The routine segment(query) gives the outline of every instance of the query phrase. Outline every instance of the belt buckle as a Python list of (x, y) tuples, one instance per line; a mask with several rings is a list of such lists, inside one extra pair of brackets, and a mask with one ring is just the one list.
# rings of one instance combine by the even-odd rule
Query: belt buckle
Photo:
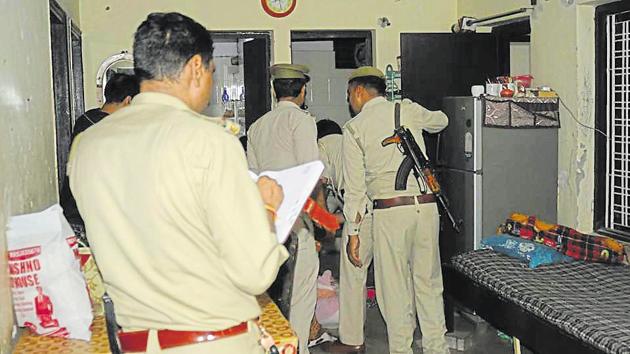
[(208, 334), (204, 336), (200, 336), (197, 338), (197, 342), (206, 342), (213, 341), (217, 339), (217, 336), (211, 333), (208, 333)]

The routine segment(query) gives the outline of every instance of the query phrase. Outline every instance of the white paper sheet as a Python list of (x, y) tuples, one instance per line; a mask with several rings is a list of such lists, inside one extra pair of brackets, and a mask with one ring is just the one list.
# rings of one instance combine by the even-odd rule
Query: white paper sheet
[(275, 222), (275, 226), (277, 238), (280, 243), (284, 243), (288, 237), (292, 227), (321, 175), (324, 169), (324, 164), (320, 161), (314, 161), (308, 163), (284, 170), (278, 171), (267, 171), (263, 172), (258, 175), (250, 171), (252, 177), (255, 181), (261, 176), (266, 176), (275, 180), (282, 187), (284, 195), (284, 199), (280, 207), (277, 212), (277, 218)]

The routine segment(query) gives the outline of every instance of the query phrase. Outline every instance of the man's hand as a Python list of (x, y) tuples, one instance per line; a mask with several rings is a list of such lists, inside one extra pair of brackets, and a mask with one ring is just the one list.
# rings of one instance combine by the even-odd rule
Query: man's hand
[(282, 187), (274, 180), (265, 176), (263, 176), (258, 179), (257, 184), (260, 193), (263, 201), (266, 205), (276, 210), (279, 208), (284, 198)]
[(359, 253), (360, 240), (358, 235), (350, 235), (348, 241), (347, 247), (346, 249), (348, 257), (351, 263), (356, 267), (361, 268), (362, 264)]

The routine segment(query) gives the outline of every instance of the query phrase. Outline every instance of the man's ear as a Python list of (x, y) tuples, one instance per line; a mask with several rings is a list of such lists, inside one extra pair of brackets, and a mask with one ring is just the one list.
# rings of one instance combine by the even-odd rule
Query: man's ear
[(203, 60), (200, 54), (196, 54), (191, 57), (186, 65), (190, 71), (191, 75), (192, 82), (197, 86), (201, 86), (201, 79), (203, 75)]
[(302, 87), (300, 91), (300, 95), (304, 97), (306, 96), (306, 85), (302, 86)]
[(132, 97), (130, 96), (126, 96), (122, 102), (122, 106), (126, 106), (130, 104), (132, 99)]

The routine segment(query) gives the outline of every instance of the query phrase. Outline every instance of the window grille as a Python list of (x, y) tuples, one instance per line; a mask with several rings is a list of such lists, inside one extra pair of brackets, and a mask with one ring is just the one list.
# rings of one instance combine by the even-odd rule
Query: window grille
[(606, 215), (605, 226), (609, 229), (626, 233), (630, 231), (630, 11), (608, 15), (606, 23), (607, 33), (607, 82), (607, 126), (608, 138), (606, 146)]

